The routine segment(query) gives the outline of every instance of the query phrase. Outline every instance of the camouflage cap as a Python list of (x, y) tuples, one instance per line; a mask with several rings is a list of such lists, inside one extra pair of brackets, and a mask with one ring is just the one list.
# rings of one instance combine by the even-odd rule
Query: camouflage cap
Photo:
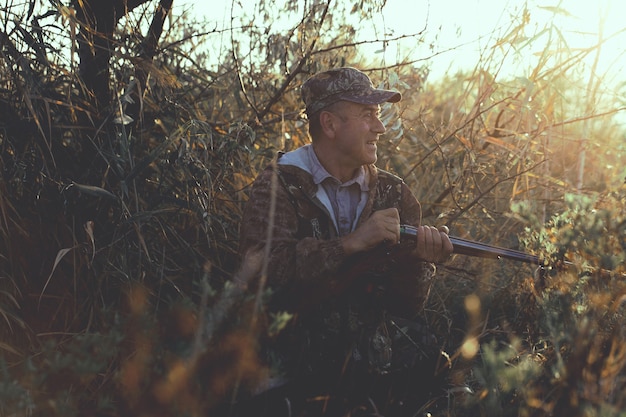
[(302, 98), (306, 106), (306, 111), (309, 116), (328, 106), (336, 102), (343, 100), (363, 104), (379, 104), (385, 102), (390, 102), (394, 103), (401, 100), (401, 93), (394, 91), (374, 88), (370, 78), (364, 73), (354, 68), (348, 67), (343, 67), (319, 73), (306, 80), (301, 88)]

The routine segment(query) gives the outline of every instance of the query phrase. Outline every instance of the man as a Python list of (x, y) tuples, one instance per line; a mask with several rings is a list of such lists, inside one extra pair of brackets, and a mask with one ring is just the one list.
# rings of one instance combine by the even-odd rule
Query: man
[[(377, 142), (386, 129), (379, 117), (381, 103), (400, 101), (401, 93), (375, 88), (367, 75), (357, 69), (346, 67), (320, 73), (308, 79), (301, 90), (307, 113), (312, 143), (280, 156), (276, 162), (259, 175), (252, 188), (241, 224), (240, 251), (244, 257), (264, 251), (268, 252), (267, 285), (273, 290), (272, 309), (290, 311), (294, 316), (290, 327), (282, 332), (270, 354), (289, 380), (306, 380), (305, 385), (329, 388), (329, 380), (338, 388), (333, 392), (355, 392), (371, 394), (370, 390), (381, 378), (399, 368), (410, 368), (411, 364), (397, 363), (403, 358), (415, 362), (415, 354), (407, 356), (395, 346), (418, 346), (410, 337), (411, 321), (420, 313), (429, 291), (434, 268), (431, 262), (446, 261), (453, 249), (445, 229), (421, 225), (421, 205), (399, 177), (374, 167), (377, 160)], [(400, 224), (408, 224), (418, 227), (418, 240), (404, 254), (401, 262), (391, 256), (401, 238)], [(368, 264), (370, 259), (377, 259), (376, 265)]]

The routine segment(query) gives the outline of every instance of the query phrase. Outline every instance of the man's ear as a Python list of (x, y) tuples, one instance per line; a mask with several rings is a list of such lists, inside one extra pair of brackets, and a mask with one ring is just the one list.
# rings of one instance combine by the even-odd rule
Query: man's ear
[(321, 130), (322, 130), (325, 136), (332, 138), (334, 138), (337, 125), (337, 120), (335, 115), (328, 111), (322, 111), (319, 116)]

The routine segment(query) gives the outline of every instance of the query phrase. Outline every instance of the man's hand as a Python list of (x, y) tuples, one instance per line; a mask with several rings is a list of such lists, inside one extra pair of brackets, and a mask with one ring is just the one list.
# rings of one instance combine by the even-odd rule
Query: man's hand
[(453, 251), (453, 246), (448, 235), (449, 232), (448, 227), (444, 226), (437, 228), (430, 226), (419, 226), (417, 229), (417, 238), (416, 247), (414, 251), (415, 256), (427, 262), (442, 262), (448, 259)]
[(383, 242), (398, 243), (400, 238), (400, 222), (398, 210), (395, 208), (380, 210), (375, 212), (360, 226), (356, 230), (342, 238), (342, 243), (344, 248), (344, 252), (348, 255), (372, 249)]

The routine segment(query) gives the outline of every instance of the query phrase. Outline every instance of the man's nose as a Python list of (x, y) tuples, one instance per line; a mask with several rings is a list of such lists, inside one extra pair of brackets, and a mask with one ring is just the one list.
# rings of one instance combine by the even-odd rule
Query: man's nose
[(381, 122), (380, 118), (376, 117), (374, 123), (374, 125), (372, 129), (375, 132), (379, 134), (382, 134), (386, 132), (386, 128), (382, 121)]

